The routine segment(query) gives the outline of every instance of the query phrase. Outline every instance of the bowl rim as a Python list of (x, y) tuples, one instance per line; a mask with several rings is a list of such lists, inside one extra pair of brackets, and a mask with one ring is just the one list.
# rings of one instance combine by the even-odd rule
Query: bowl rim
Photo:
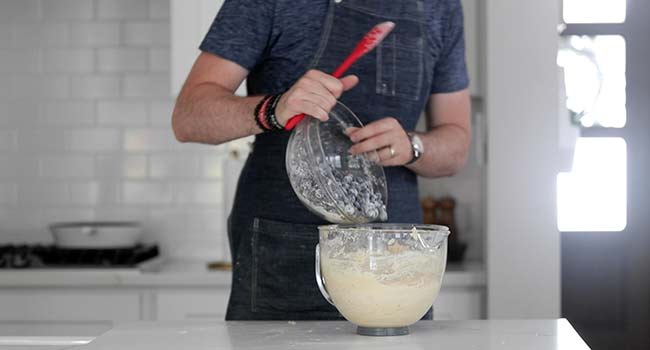
[(449, 227), (441, 225), (429, 224), (422, 224), (390, 223), (368, 223), (366, 224), (331, 224), (318, 226), (319, 232), (339, 229), (345, 230), (349, 232), (360, 231), (366, 231), (370, 229), (377, 232), (374, 233), (402, 233), (412, 231), (415, 227), (417, 234), (432, 234), (436, 233), (438, 234), (443, 233), (447, 235), (451, 234)]

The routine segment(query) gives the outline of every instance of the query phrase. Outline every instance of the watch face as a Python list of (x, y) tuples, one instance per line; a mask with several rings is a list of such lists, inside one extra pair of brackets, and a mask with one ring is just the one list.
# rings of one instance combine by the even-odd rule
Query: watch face
[(423, 149), (423, 144), (419, 136), (414, 134), (412, 137), (412, 142), (414, 149), (418, 151), (420, 153), (422, 153)]

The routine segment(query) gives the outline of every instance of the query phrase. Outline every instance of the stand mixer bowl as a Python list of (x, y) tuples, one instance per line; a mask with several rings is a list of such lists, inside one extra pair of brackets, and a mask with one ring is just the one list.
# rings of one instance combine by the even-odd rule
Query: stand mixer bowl
[(391, 224), (365, 224), (361, 225), (328, 225), (319, 227), (319, 244), (316, 248), (316, 278), (322, 294), (349, 321), (357, 325), (357, 334), (379, 336), (409, 334), (408, 326), (420, 320), (431, 307), (439, 293), (446, 265), (448, 227), (434, 225)]

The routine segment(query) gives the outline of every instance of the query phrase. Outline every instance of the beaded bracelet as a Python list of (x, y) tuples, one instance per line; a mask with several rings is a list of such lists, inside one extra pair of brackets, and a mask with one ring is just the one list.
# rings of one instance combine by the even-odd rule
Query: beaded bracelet
[(273, 98), (270, 104), (270, 108), (267, 110), (266, 117), (269, 124), (276, 130), (284, 130), (284, 128), (279, 122), (275, 113), (275, 110), (277, 105), (279, 101), (282, 96), (282, 94), (278, 94), (273, 97)]
[(255, 121), (259, 128), (265, 131), (272, 131), (271, 127), (266, 123), (265, 114), (266, 107), (268, 103), (273, 96), (274, 95), (267, 95), (259, 102), (255, 109), (254, 116)]
[(279, 122), (275, 113), (275, 109), (282, 95), (281, 93), (276, 95), (268, 95), (263, 98), (258, 104), (255, 109), (255, 121), (258, 126), (261, 129), (265, 131), (277, 131), (284, 130), (284, 128)]

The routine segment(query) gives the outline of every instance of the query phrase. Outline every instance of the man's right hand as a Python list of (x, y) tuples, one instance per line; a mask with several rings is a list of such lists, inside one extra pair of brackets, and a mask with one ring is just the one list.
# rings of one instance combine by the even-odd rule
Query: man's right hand
[(356, 86), (359, 80), (356, 76), (351, 75), (338, 79), (330, 75), (317, 70), (309, 70), (306, 74), (299, 79), (280, 99), (276, 108), (276, 115), (281, 125), (286, 125), (287, 121), (296, 115), (303, 113), (323, 121), (327, 120), (329, 113), (342, 93)]

